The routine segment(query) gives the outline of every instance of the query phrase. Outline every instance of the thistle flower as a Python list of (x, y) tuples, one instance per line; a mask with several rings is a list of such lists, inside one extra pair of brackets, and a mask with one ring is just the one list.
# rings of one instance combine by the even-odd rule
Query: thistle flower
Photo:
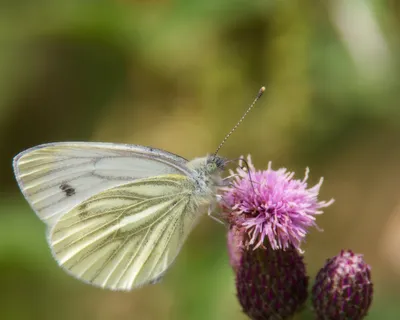
[(234, 226), (233, 225), (227, 234), (228, 253), (229, 255), (230, 264), (235, 272), (237, 271), (240, 266), (241, 261), (243, 254), (244, 247), (242, 246), (244, 234), (241, 230)]
[(288, 171), (284, 168), (273, 170), (270, 162), (267, 170), (261, 171), (256, 170), (252, 164), (250, 156), (247, 157), (249, 172), (239, 168), (232, 186), (228, 188), (222, 196), (222, 204), (228, 220), (231, 224), (244, 229), (249, 237), (247, 245), (257, 248), (263, 245), (267, 238), (272, 249), (288, 249), (293, 247), (299, 249), (309, 227), (316, 227), (315, 216), (322, 213), (320, 209), (329, 206), (333, 201), (318, 201), (317, 197), (323, 181), (322, 177), (317, 185), (307, 189), (308, 169), (303, 180), (293, 179), (294, 173)]
[(228, 232), (228, 246), (231, 264), (236, 274), (236, 281), (237, 295), (244, 312), (253, 320), (283, 319), (287, 319), (293, 316), (303, 305), (307, 298), (308, 277), (307, 277), (303, 258), (295, 248), (291, 247), (284, 250), (274, 250), (268, 244), (263, 248), (252, 250), (241, 247), (242, 239), (246, 234), (241, 230), (234, 227)]
[(325, 266), (318, 272), (312, 292), (312, 300), (315, 312), (319, 319), (327, 320), (331, 319), (340, 320), (348, 320), (346, 319), (356, 320), (363, 319), (367, 313), (372, 301), (373, 291), (373, 285), (371, 281), (370, 266), (365, 263), (362, 255), (358, 254), (354, 254), (351, 250), (343, 251), (337, 256), (327, 260)]

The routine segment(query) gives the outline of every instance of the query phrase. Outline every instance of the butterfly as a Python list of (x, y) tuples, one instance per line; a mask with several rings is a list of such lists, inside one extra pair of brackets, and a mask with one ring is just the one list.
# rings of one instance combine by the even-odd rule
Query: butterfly
[(237, 127), (264, 91), (263, 86), (253, 103), (236, 125), (224, 139), (214, 154), (188, 161), (180, 156), (158, 149), (144, 146), (107, 143), (73, 142), (48, 143), (31, 148), (20, 153), (14, 158), (13, 165), (17, 182), (24, 196), (37, 215), (47, 226), (47, 240), (53, 256), (60, 266), (73, 276), (85, 282), (105, 289), (128, 291), (141, 286), (159, 281), (176, 258), (184, 242), (204, 211), (209, 207), (209, 214), (216, 203), (219, 188), (224, 186), (222, 174), (228, 160), (216, 154), (230, 135)]

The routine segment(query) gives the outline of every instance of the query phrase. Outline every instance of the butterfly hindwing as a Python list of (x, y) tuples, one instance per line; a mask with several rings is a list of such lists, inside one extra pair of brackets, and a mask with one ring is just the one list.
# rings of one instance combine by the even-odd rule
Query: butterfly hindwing
[(14, 170), (19, 186), (25, 197), (39, 217), (49, 225), (53, 225), (61, 216), (83, 201), (106, 189), (127, 183), (134, 180), (164, 174), (177, 174), (190, 175), (186, 166), (187, 160), (162, 150), (140, 146), (104, 143), (69, 142), (71, 143), (54, 143), (42, 145), (29, 149), (17, 155), (14, 159)]
[(192, 199), (194, 184), (186, 175), (169, 174), (155, 177), (142, 179), (106, 190), (95, 195), (86, 200), (61, 217), (51, 229), (48, 240), (55, 258), (61, 266), (80, 279), (101, 287), (117, 290), (128, 290), (149, 283), (155, 282), (159, 279), (174, 260), (187, 236), (192, 229), (198, 216), (198, 211)]

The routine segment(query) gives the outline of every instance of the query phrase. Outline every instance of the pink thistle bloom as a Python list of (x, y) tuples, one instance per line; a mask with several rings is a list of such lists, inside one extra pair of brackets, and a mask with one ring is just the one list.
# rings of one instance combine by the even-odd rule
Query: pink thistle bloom
[(284, 168), (273, 170), (270, 162), (267, 170), (260, 171), (255, 169), (251, 161), (252, 157), (248, 156), (249, 173), (239, 167), (232, 186), (228, 187), (222, 196), (222, 205), (227, 213), (227, 218), (231, 224), (246, 231), (249, 245), (255, 249), (264, 245), (264, 240), (268, 239), (272, 249), (287, 249), (292, 246), (299, 250), (309, 227), (317, 227), (315, 216), (323, 213), (321, 209), (333, 204), (333, 199), (329, 201), (318, 201), (318, 194), (323, 181), (322, 177), (315, 186), (308, 188), (307, 182), (309, 170), (307, 169), (303, 180), (294, 179), (294, 173), (288, 171)]

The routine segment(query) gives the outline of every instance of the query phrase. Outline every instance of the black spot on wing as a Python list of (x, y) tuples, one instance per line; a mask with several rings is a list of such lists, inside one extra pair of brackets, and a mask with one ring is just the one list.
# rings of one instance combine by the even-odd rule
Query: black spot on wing
[(68, 197), (73, 196), (75, 193), (75, 189), (70, 185), (66, 183), (62, 183), (59, 187), (65, 194)]

